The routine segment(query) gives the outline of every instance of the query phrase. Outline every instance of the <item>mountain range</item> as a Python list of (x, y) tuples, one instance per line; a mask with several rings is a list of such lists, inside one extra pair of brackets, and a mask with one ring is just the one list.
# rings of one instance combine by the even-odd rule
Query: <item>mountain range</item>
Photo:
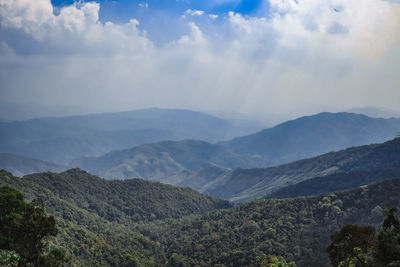
[[(355, 171), (366, 171), (393, 168), (400, 168), (400, 137), (383, 143), (354, 147), (335, 152), (331, 152), (315, 157), (277, 166), (264, 168), (233, 168), (241, 164), (255, 164), (243, 156), (233, 152), (225, 147), (204, 142), (189, 140), (177, 142), (172, 141), (140, 146), (132, 149), (110, 153), (98, 158), (86, 158), (76, 161), (76, 166), (107, 178), (123, 178), (142, 177), (146, 179), (152, 179), (175, 185), (191, 187), (200, 192), (216, 196), (236, 202), (241, 202), (264, 197), (280, 188), (298, 183), (316, 177), (324, 176), (333, 181), (337, 179), (355, 179), (360, 175)], [(335, 189), (347, 189), (387, 178), (396, 178), (389, 175), (377, 175), (373, 172), (362, 175), (370, 178), (362, 182)], [(339, 177), (342, 172), (343, 177)]]
[(220, 143), (235, 152), (252, 158), (257, 157), (262, 159), (264, 166), (271, 166), (291, 162), (297, 160), (315, 156), (332, 151), (337, 151), (349, 147), (383, 142), (394, 138), (400, 130), (400, 119), (390, 118), (391, 119), (373, 118), (361, 114), (347, 113), (329, 113), (325, 112), (311, 116), (307, 116), (285, 122), (274, 127), (260, 131), (250, 135), (235, 138), (229, 141)]
[[(400, 138), (396, 138), (384, 143), (353, 147), (336, 152), (332, 152), (308, 159), (301, 160), (283, 165), (265, 168), (243, 169), (238, 168), (226, 171), (210, 180), (212, 181), (194, 188), (201, 192), (213, 195), (236, 202), (241, 202), (264, 197), (282, 187), (292, 185), (311, 178), (337, 173), (364, 170), (364, 171), (376, 169), (393, 168), (400, 168)], [(190, 178), (195, 181), (196, 176)]]
[(79, 167), (107, 178), (124, 178), (141, 177), (146, 179), (162, 181), (178, 185), (181, 180), (185, 185), (192, 186), (184, 181), (201, 169), (213, 167), (226, 168), (233, 168), (238, 167), (245, 168), (270, 166), (318, 155), (331, 151), (336, 151), (351, 146), (382, 142), (393, 138), (400, 129), (400, 119), (384, 119), (370, 118), (363, 115), (344, 113), (322, 113), (316, 115), (287, 122), (251, 135), (235, 138), (230, 141), (214, 144), (190, 140), (175, 142), (162, 142), (144, 145), (121, 151), (115, 151), (99, 157), (88, 157), (75, 160), (71, 163), (70, 167)]
[[(102, 114), (62, 118), (42, 119), (0, 124), (4, 131), (0, 132), (1, 137), (0, 148), (11, 147), (22, 149), (20, 156), (8, 153), (1, 154), (0, 166), (16, 174), (21, 175), (44, 171), (58, 171), (78, 167), (103, 177), (124, 179), (140, 177), (146, 179), (181, 186), (191, 187), (201, 192), (221, 197), (233, 201), (245, 201), (263, 197), (282, 187), (295, 184), (304, 180), (333, 173), (364, 169), (345, 169), (343, 165), (354, 166), (356, 160), (364, 161), (362, 157), (367, 148), (352, 149), (273, 167), (268, 166), (281, 164), (291, 159), (297, 160), (359, 144), (368, 144), (392, 138), (400, 128), (399, 119), (388, 119), (370, 118), (364, 115), (347, 113), (322, 113), (289, 121), (253, 134), (214, 144), (205, 141), (193, 140), (151, 142), (169, 137), (174, 139), (178, 132), (191, 136), (202, 136), (206, 139), (214, 139), (233, 125), (226, 121), (206, 115), (189, 111), (152, 109), (131, 112)], [(113, 148), (127, 146), (136, 142), (150, 142), (127, 149), (112, 151), (100, 156), (81, 156), (104, 152)], [(48, 162), (27, 158), (26, 153), (49, 159)], [(160, 127), (151, 129), (132, 129), (136, 127), (154, 127)], [(396, 166), (386, 166), (377, 164), (376, 168), (387, 168)], [(69, 163), (55, 164), (49, 162), (65, 162), (68, 158)], [(380, 145), (371, 145), (371, 150)], [(74, 135), (74, 127), (79, 128)]]
[(202, 113), (188, 110), (160, 109), (146, 109), (123, 112), (97, 114), (55, 118), (42, 118), (23, 121), (6, 122), (0, 123), (0, 152), (5, 152), (65, 165), (75, 158), (86, 156), (98, 156), (114, 150), (125, 149), (143, 144), (169, 140), (198, 139), (213, 142), (230, 139), (236, 136), (250, 133), (261, 127), (250, 122), (241, 120), (226, 120)]
[(74, 161), (69, 165), (72, 167), (78, 167), (106, 178), (129, 178), (140, 177), (146, 179), (176, 184), (186, 176), (211, 167), (228, 168), (232, 168), (238, 166), (250, 166), (255, 165), (254, 161), (250, 160), (246, 157), (233, 152), (228, 148), (202, 141), (190, 140), (182, 141), (168, 141), (138, 146), (131, 149), (111, 152), (101, 157), (81, 158)]
[(67, 167), (52, 163), (40, 160), (25, 157), (8, 153), (0, 153), (0, 169), (7, 170), (17, 176), (22, 176), (27, 174), (34, 173), (50, 171), (55, 172), (59, 172), (67, 169)]

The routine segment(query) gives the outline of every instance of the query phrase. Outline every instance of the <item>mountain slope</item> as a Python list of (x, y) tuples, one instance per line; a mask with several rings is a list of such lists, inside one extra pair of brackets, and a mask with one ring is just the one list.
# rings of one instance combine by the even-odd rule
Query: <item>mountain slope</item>
[(250, 122), (231, 121), (222, 119), (198, 112), (187, 110), (159, 109), (134, 110), (133, 111), (76, 116), (57, 118), (44, 118), (4, 123), (0, 123), (0, 152), (7, 152), (62, 164), (67, 163), (75, 158), (85, 156), (98, 156), (114, 150), (123, 149), (147, 143), (169, 140), (196, 139), (205, 140), (214, 142), (231, 138), (239, 134), (246, 134), (256, 129)]
[(80, 208), (87, 209), (108, 220), (123, 223), (135, 221), (136, 222), (168, 218), (175, 218), (192, 214), (199, 214), (212, 209), (229, 207), (228, 202), (213, 197), (205, 196), (189, 188), (181, 188), (154, 182), (145, 181), (140, 179), (118, 180), (109, 181), (90, 174), (79, 169), (72, 169), (58, 174), (49, 172), (28, 175), (21, 178), (15, 178), (9, 181), (3, 180), (0, 182), (19, 189), (22, 182), (28, 182), (34, 187), (44, 188), (49, 190), (58, 197), (75, 205)]
[(28, 174), (41, 172), (48, 171), (58, 172), (62, 171), (66, 169), (66, 167), (62, 166), (56, 164), (34, 159), (29, 158), (7, 153), (0, 153), (0, 169), (4, 169), (12, 173), (16, 176), (22, 176)]
[(108, 181), (78, 169), (72, 169), (58, 174), (49, 172), (29, 175), (19, 178), (3, 170), (0, 170), (0, 186), (6, 185), (21, 191), (28, 200), (37, 198), (45, 205), (48, 212), (56, 216), (59, 233), (54, 245), (66, 249), (72, 266), (162, 266), (166, 264), (162, 248), (159, 243), (150, 240), (133, 229), (132, 225), (163, 219), (180, 218), (187, 215), (201, 214), (214, 209), (231, 207), (231, 205), (226, 201), (203, 195), (189, 188), (180, 188), (153, 182), (137, 179)]
[(235, 138), (230, 141), (220, 143), (223, 145), (230, 148), (235, 152), (248, 155), (253, 157), (257, 155), (263, 158), (264, 162), (264, 166), (269, 166), (281, 164), (326, 153), (331, 151), (335, 151), (353, 146), (357, 146), (383, 142), (394, 138), (400, 130), (400, 119), (393, 119), (371, 118), (364, 115), (351, 113), (321, 113), (311, 116), (303, 117), (280, 124), (272, 128), (266, 129), (251, 135)]
[(336, 152), (332, 152), (316, 157), (274, 167), (253, 169), (236, 169), (228, 171), (219, 176), (209, 183), (197, 188), (198, 191), (221, 197), (233, 201), (245, 201), (258, 198), (261, 198), (282, 187), (290, 185), (312, 178), (319, 176), (323, 176), (334, 173), (362, 170), (369, 170), (383, 168), (396, 168), (400, 167), (400, 137), (381, 144), (376, 144), (350, 148)]
[(183, 172), (191, 173), (199, 171), (206, 168), (215, 167), (229, 168), (239, 166), (250, 166), (255, 164), (245, 157), (237, 154), (222, 146), (216, 145), (201, 141), (191, 140), (186, 140), (182, 141), (169, 141), (139, 146), (128, 150), (117, 151), (111, 152), (103, 156), (96, 158), (85, 158), (79, 159), (71, 163), (71, 166), (81, 168), (98, 175), (108, 178), (128, 178), (139, 177), (151, 180), (155, 180), (170, 183), (180, 179), (174, 176), (181, 176)]
[(86, 208), (81, 208), (74, 204), (60, 197), (45, 187), (37, 185), (31, 181), (12, 176), (10, 173), (0, 170), (0, 186), (9, 186), (22, 192), (27, 200), (38, 199), (44, 204), (48, 213), (56, 216), (58, 232), (57, 237), (51, 244), (64, 250), (71, 266), (132, 266), (135, 262), (137, 266), (160, 266), (156, 263), (164, 262), (162, 253), (159, 245), (140, 234), (131, 230), (126, 226), (115, 221), (111, 222)]
[[(352, 190), (326, 194), (316, 197), (289, 199), (266, 199), (254, 201), (228, 209), (211, 211), (199, 216), (179, 217), (188, 205), (194, 207), (199, 203), (193, 190), (185, 189), (177, 190), (173, 187), (136, 179), (131, 180), (133, 186), (127, 181), (108, 181), (75, 169), (60, 174), (46, 173), (30, 175), (23, 178), (14, 177), (8, 172), (0, 171), (0, 186), (8, 185), (23, 192), (27, 199), (38, 198), (44, 203), (48, 211), (56, 216), (59, 232), (56, 240), (51, 244), (65, 249), (71, 265), (76, 266), (214, 266), (218, 265), (233, 266), (260, 266), (268, 259), (277, 263), (277, 258), (270, 255), (282, 256), (289, 261), (296, 261), (298, 267), (313, 266), (330, 266), (325, 250), (329, 242), (329, 236), (347, 223), (379, 226), (385, 217), (383, 209), (386, 205), (400, 207), (400, 180), (389, 180)], [(166, 215), (164, 220), (155, 220), (154, 216), (130, 216), (136, 214), (149, 214), (149, 212), (159, 211)], [(177, 215), (176, 219), (169, 217), (169, 209)], [(226, 202), (217, 201), (213, 204), (226, 206)], [(157, 209), (157, 203), (167, 205)], [(203, 196), (207, 203), (210, 198)], [(189, 194), (189, 198), (185, 198), (185, 192)], [(135, 210), (132, 206), (143, 208)]]
[(379, 182), (386, 179), (400, 179), (400, 167), (395, 169), (377, 169), (369, 171), (355, 171), (331, 174), (326, 176), (309, 179), (291, 186), (284, 187), (268, 195), (268, 198), (291, 198), (305, 196), (311, 196), (331, 192), (350, 189), (370, 184), (374, 182)]
[(295, 261), (298, 267), (315, 266), (324, 267), (331, 266), (325, 250), (330, 243), (329, 236), (340, 229), (344, 224), (355, 224), (380, 226), (385, 217), (383, 209), (388, 205), (394, 207), (400, 207), (400, 179), (395, 179), (382, 182), (349, 191), (343, 191), (322, 195), (317, 197), (286, 199), (266, 199), (254, 201), (237, 206), (232, 209), (215, 211), (199, 216), (176, 221), (161, 222), (138, 227), (142, 234), (150, 236), (152, 240), (156, 240), (165, 246), (166, 257), (175, 259), (182, 266), (215, 266), (219, 264), (226, 266), (261, 266), (267, 255), (279, 255), (290, 261)]

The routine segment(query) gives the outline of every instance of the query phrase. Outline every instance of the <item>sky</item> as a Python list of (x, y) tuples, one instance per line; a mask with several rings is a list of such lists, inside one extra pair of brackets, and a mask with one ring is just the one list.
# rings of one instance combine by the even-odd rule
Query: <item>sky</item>
[(77, 1), (63, 0), (0, 0), (0, 100), (13, 103), (74, 107), (78, 111), (96, 112), (128, 110), (154, 107), (191, 109), (210, 113), (261, 119), (276, 116), (292, 117), (324, 111), (338, 111), (370, 106), (400, 111), (400, 1), (366, 0), (355, 1), (337, 0), (214, 0), (150, 0), (146, 1), (126, 0)]

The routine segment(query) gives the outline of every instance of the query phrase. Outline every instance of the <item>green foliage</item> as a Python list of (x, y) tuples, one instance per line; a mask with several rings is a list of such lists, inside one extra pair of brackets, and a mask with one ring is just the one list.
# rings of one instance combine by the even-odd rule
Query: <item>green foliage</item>
[(117, 222), (125, 224), (129, 224), (132, 222), (144, 222), (168, 218), (178, 218), (187, 215), (196, 214), (200, 214), (213, 209), (231, 207), (228, 202), (216, 198), (203, 195), (189, 188), (181, 188), (154, 182), (147, 181), (140, 179), (116, 180), (106, 180), (90, 174), (79, 169), (72, 169), (59, 174), (53, 173), (45, 173), (28, 175), (21, 179), (13, 179), (14, 182), (19, 183), (23, 180), (34, 184), (39, 187), (48, 189), (60, 198), (83, 209), (90, 211), (111, 222)]
[(353, 266), (357, 267), (362, 266), (366, 266), (368, 263), (368, 256), (373, 249), (376, 242), (376, 229), (372, 226), (363, 226), (348, 224), (343, 227), (340, 231), (335, 233), (330, 236), (332, 243), (327, 249), (327, 252), (333, 266)]
[(14, 177), (9, 173), (0, 171), (0, 184), (7, 184), (22, 191), (29, 199), (38, 198), (43, 202), (51, 213), (57, 217), (57, 224), (59, 231), (56, 239), (49, 244), (53, 247), (62, 247), (65, 251), (65, 255), (55, 251), (48, 254), (48, 258), (67, 257), (71, 266), (160, 266), (166, 262), (161, 244), (131, 229), (131, 225), (171, 217), (176, 218), (186, 215), (200, 213), (220, 207), (230, 207), (230, 204), (226, 201), (202, 195), (189, 188), (177, 188), (172, 186), (136, 179), (121, 181), (108, 181), (80, 170), (75, 169), (60, 174), (46, 173), (32, 175), (22, 178)]
[(396, 215), (397, 208), (387, 208), (386, 211), (387, 217), (384, 222), (378, 234), (375, 256), (377, 266), (400, 266), (400, 224), (399, 220)]
[[(218, 183), (211, 186), (205, 186), (206, 193), (236, 202), (241, 202), (264, 197), (280, 188), (295, 184), (312, 178), (324, 176), (336, 173), (345, 173), (359, 171), (365, 172), (380, 169), (398, 169), (400, 165), (400, 139), (394, 139), (381, 144), (375, 144), (357, 147), (352, 147), (341, 151), (328, 153), (312, 158), (297, 161), (283, 165), (267, 168), (245, 169), (236, 169), (228, 172), (218, 177)], [(331, 176), (334, 180), (338, 179), (337, 184), (333, 181), (321, 181), (324, 185), (313, 184), (316, 188), (305, 189), (306, 196), (308, 193), (317, 194), (324, 192), (325, 185), (331, 190), (339, 190), (348, 189), (374, 181), (374, 177), (369, 177), (361, 173), (355, 173), (355, 179), (354, 183), (345, 178), (354, 178), (346, 175)], [(375, 181), (380, 181), (379, 177), (388, 178), (395, 178), (400, 177), (397, 170), (392, 177), (389, 172), (380, 174), (378, 170)], [(357, 180), (362, 183), (357, 185)], [(296, 193), (292, 196), (299, 196)]]
[(269, 198), (292, 198), (302, 196), (310, 196), (342, 190), (346, 190), (369, 184), (374, 182), (378, 182), (387, 179), (400, 178), (400, 168), (391, 168), (389, 169), (379, 169), (368, 171), (354, 171), (341, 173), (337, 173), (320, 177), (313, 178), (290, 186), (284, 187), (267, 196)]
[(17, 267), (20, 257), (15, 251), (1, 250), (0, 248), (0, 266), (5, 267)]
[(0, 249), (11, 251), (15, 251), (20, 256), (19, 263), (20, 266), (29, 266), (32, 264), (35, 266), (59, 266), (63, 261), (63, 257), (56, 257), (51, 253), (47, 255), (44, 254), (49, 238), (56, 236), (57, 232), (55, 218), (52, 216), (47, 217), (45, 213), (44, 207), (39, 201), (35, 200), (28, 203), (24, 201), (23, 195), (15, 189), (6, 186), (0, 188), (0, 226)]
[[(353, 190), (326, 194), (317, 197), (288, 199), (267, 199), (250, 202), (228, 209), (211, 210), (220, 207), (226, 207), (226, 202), (200, 195), (192, 190), (172, 187), (135, 179), (127, 181), (107, 181), (78, 170), (71, 170), (60, 174), (47, 173), (17, 178), (8, 173), (0, 174), (0, 184), (7, 184), (21, 191), (29, 199), (39, 198), (48, 208), (49, 212), (57, 217), (58, 236), (50, 244), (49, 250), (61, 246), (65, 253), (55, 250), (47, 255), (58, 259), (64, 257), (69, 259), (68, 266), (269, 266), (301, 266), (329, 266), (329, 260), (324, 250), (329, 244), (329, 234), (340, 230), (344, 224), (370, 224), (376, 226), (381, 225), (384, 218), (383, 206), (400, 206), (400, 180), (390, 180)], [(201, 215), (194, 215), (209, 210)]]
[(400, 222), (396, 215), (397, 208), (386, 208), (386, 214), (387, 216), (382, 225), (377, 236), (376, 233), (375, 228), (371, 226), (346, 225), (338, 232), (334, 233), (331, 237), (332, 243), (327, 249), (332, 265), (336, 267), (345, 267), (349, 266), (354, 267), (373, 267), (400, 266)]
[(223, 264), (227, 266), (259, 266), (266, 255), (275, 255), (283, 257), (286, 261), (294, 261), (299, 266), (329, 266), (329, 260), (324, 250), (329, 244), (329, 238), (330, 234), (339, 230), (344, 224), (372, 224), (377, 226), (382, 223), (385, 214), (379, 212), (379, 207), (400, 205), (400, 180), (390, 180), (350, 191), (345, 191), (309, 198), (259, 200), (237, 206), (232, 209), (209, 212), (201, 216), (185, 218), (178, 220), (159, 221), (144, 225), (137, 226), (138, 231), (165, 246), (166, 259), (177, 258), (187, 266), (215, 266)]

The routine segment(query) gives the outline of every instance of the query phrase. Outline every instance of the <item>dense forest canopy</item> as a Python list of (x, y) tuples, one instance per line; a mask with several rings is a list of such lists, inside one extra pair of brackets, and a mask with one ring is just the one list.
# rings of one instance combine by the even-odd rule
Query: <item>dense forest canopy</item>
[[(107, 181), (77, 169), (58, 174), (44, 173), (18, 178), (5, 171), (0, 172), (0, 184), (10, 186), (19, 190), (29, 199), (39, 198), (45, 205), (50, 213), (57, 217), (58, 235), (49, 245), (63, 248), (70, 264), (78, 266), (165, 266), (275, 266), (329, 266), (329, 259), (325, 249), (330, 244), (330, 235), (346, 224), (354, 224), (380, 226), (385, 218), (384, 207), (388, 205), (395, 207), (400, 207), (400, 180), (389, 180), (352, 190), (325, 194), (316, 197), (283, 199), (264, 199), (242, 204), (232, 208), (224, 201), (199, 195), (194, 191), (135, 179), (126, 181)], [(191, 198), (192, 202), (187, 199), (181, 203), (193, 203), (188, 206), (179, 206), (180, 199), (173, 198), (168, 200), (170, 208), (165, 209), (165, 190), (171, 190), (175, 196), (180, 193), (182, 198)], [(160, 218), (154, 218), (155, 212), (145, 206), (152, 203), (152, 209), (157, 208), (169, 210), (159, 214)], [(142, 209), (139, 217), (131, 216), (129, 212), (135, 206)], [(202, 215), (187, 215), (205, 212), (201, 209), (206, 207), (209, 211)], [(149, 203), (144, 200), (150, 193), (153, 197)], [(118, 192), (108, 190), (120, 190), (119, 196), (112, 196)], [(174, 207), (173, 199), (177, 201)]]

